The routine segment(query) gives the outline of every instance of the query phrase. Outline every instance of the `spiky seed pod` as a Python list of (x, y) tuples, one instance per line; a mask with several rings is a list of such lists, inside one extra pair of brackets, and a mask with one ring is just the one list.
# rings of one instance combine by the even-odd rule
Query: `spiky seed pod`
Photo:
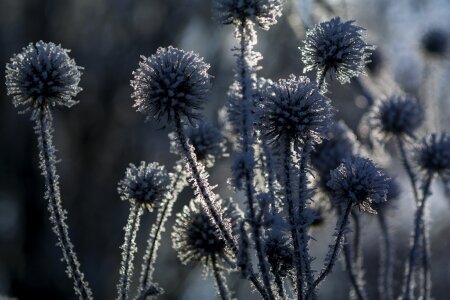
[(304, 46), (300, 48), (302, 56), (302, 60), (305, 65), (304, 72), (315, 71), (320, 76), (328, 74), (331, 79), (336, 79), (342, 84), (349, 82), (352, 77), (356, 77), (365, 73), (365, 66), (370, 60), (370, 51), (375, 48), (367, 44), (363, 33), (366, 29), (353, 25), (354, 21), (341, 22), (340, 18), (336, 17), (329, 21), (318, 24), (313, 28), (307, 31)]
[(13, 96), (13, 103), (15, 107), (24, 107), (24, 111), (33, 110), (32, 118), (35, 118), (38, 112), (48, 110), (52, 107), (59, 106), (71, 107), (78, 102), (72, 99), (83, 89), (79, 85), (82, 67), (77, 66), (74, 60), (67, 55), (71, 50), (64, 49), (59, 45), (40, 41), (34, 44), (32, 42), (19, 53), (14, 55), (6, 66), (6, 82), (7, 94)]
[(225, 25), (229, 24), (242, 25), (245, 21), (249, 20), (253, 22), (263, 29), (268, 30), (273, 25), (277, 23), (277, 18), (281, 16), (283, 1), (281, 0), (215, 0), (215, 11), (219, 22)]
[(388, 183), (389, 179), (383, 173), (381, 169), (376, 166), (370, 159), (364, 158), (358, 156), (354, 156), (344, 160), (339, 167), (332, 171), (328, 185), (332, 191), (332, 202), (336, 204), (345, 204), (349, 202), (363, 210), (373, 213), (377, 213), (371, 207), (373, 203), (379, 203), (385, 201), (388, 189)]
[(443, 176), (447, 178), (450, 174), (450, 137), (444, 133), (439, 134), (431, 134), (428, 138), (424, 138), (421, 144), (416, 152), (415, 159), (416, 163), (421, 170), (425, 173), (432, 174), (438, 174)]
[(126, 170), (124, 178), (118, 183), (118, 190), (121, 200), (129, 201), (133, 204), (145, 206), (150, 212), (155, 207), (157, 207), (164, 199), (169, 189), (170, 182), (170, 178), (164, 166), (162, 166), (155, 162), (147, 164), (146, 162), (142, 161), (139, 166), (130, 163), (129, 167)]
[(426, 32), (423, 36), (421, 40), (421, 46), (424, 52), (428, 55), (434, 57), (442, 57), (446, 55), (448, 50), (449, 44), (449, 40), (448, 33), (444, 30), (439, 28), (435, 28)]
[(260, 106), (261, 126), (261, 133), (273, 146), (282, 145), (278, 141), (287, 139), (301, 145), (307, 142), (314, 145), (321, 141), (329, 125), (333, 110), (330, 100), (321, 94), (314, 83), (310, 82), (307, 77), (296, 77), (292, 75), (287, 79), (280, 79), (278, 82), (274, 83), (264, 96), (265, 100), (262, 106)]
[(424, 111), (417, 99), (411, 96), (401, 96), (395, 95), (382, 100), (377, 101), (369, 113), (369, 119), (370, 127), (384, 140), (385, 140), (393, 136), (401, 138), (410, 137), (414, 138), (414, 132), (424, 123)]
[[(226, 247), (226, 243), (221, 234), (217, 231), (217, 227), (205, 211), (202, 203), (197, 199), (193, 199), (189, 204), (184, 207), (183, 211), (177, 214), (175, 225), (172, 235), (173, 247), (177, 252), (179, 258), (184, 265), (190, 262), (201, 262), (207, 267), (213, 256), (217, 258), (221, 258), (227, 260), (231, 258), (232, 254), (231, 250)], [(234, 205), (231, 201), (223, 201), (221, 204), (219, 199), (216, 203), (222, 207), (222, 216), (231, 224), (233, 233), (237, 232), (239, 213)]]
[(311, 163), (313, 167), (317, 172), (319, 176), (319, 184), (324, 192), (330, 191), (326, 184), (330, 178), (330, 171), (338, 167), (343, 160), (357, 154), (359, 150), (358, 142), (354, 134), (342, 120), (331, 125), (325, 133), (325, 137), (320, 144), (316, 145), (315, 149), (311, 154)]
[(154, 119), (169, 125), (173, 122), (176, 115), (187, 118), (191, 123), (195, 120), (200, 118), (199, 111), (206, 99), (206, 96), (210, 88), (210, 80), (211, 76), (208, 73), (209, 65), (204, 62), (198, 55), (192, 52), (188, 52), (170, 46), (167, 48), (158, 48), (157, 53), (149, 57), (141, 56), (141, 60), (139, 64), (139, 68), (133, 72), (134, 79), (131, 81), (131, 85), (134, 90), (132, 97), (135, 101), (134, 106), (136, 110), (146, 115), (147, 120)]

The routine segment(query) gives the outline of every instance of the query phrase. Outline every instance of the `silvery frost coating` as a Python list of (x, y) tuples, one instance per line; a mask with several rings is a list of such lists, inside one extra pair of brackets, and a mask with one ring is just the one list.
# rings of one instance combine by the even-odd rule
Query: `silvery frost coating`
[(137, 70), (133, 72), (134, 79), (130, 81), (133, 89), (132, 97), (135, 101), (134, 106), (136, 110), (145, 114), (148, 120), (152, 119), (169, 124), (173, 122), (176, 116), (181, 118), (186, 117), (191, 124), (194, 120), (201, 118), (198, 111), (206, 100), (206, 96), (210, 88), (210, 80), (211, 76), (208, 73), (209, 65), (204, 62), (198, 55), (192, 52), (188, 52), (170, 46), (166, 48), (158, 48), (157, 53), (149, 57), (142, 56)]
[(424, 138), (421, 144), (415, 152), (415, 159), (416, 163), (421, 170), (425, 173), (430, 174), (438, 174), (447, 177), (450, 175), (450, 137), (444, 133), (438, 134), (431, 134), (428, 138)]
[[(205, 211), (202, 204), (198, 199), (194, 199), (182, 209), (184, 210), (176, 215), (176, 220), (172, 234), (173, 246), (177, 252), (179, 258), (184, 265), (190, 262), (202, 262), (206, 268), (212, 259), (223, 260), (229, 262), (233, 254), (226, 245), (226, 243), (214, 222)], [(224, 201), (216, 200), (217, 206), (221, 206), (223, 219), (230, 223), (232, 232), (236, 233), (238, 224), (239, 212), (231, 201)]]
[(219, 21), (223, 24), (231, 24), (240, 25), (247, 20), (250, 20), (263, 29), (268, 30), (273, 25), (277, 23), (277, 18), (281, 16), (283, 1), (281, 0), (216, 0), (215, 10)]
[(82, 90), (79, 85), (82, 67), (77, 66), (74, 60), (67, 55), (71, 51), (64, 48), (51, 42), (47, 43), (40, 41), (34, 44), (32, 42), (19, 53), (14, 55), (6, 66), (6, 82), (7, 94), (13, 96), (13, 103), (15, 107), (24, 107), (24, 111), (33, 110), (33, 119), (38, 111), (45, 111), (54, 106), (63, 106), (70, 107), (78, 102), (72, 99)]
[(363, 33), (364, 28), (353, 25), (354, 21), (341, 22), (340, 18), (336, 17), (329, 21), (318, 24), (313, 28), (307, 31), (304, 46), (300, 48), (302, 56), (302, 60), (305, 65), (304, 72), (315, 71), (319, 77), (328, 74), (331, 79), (336, 79), (342, 84), (349, 82), (352, 77), (356, 77), (365, 73), (365, 66), (370, 60), (370, 51), (374, 48), (366, 43)]
[(331, 171), (330, 178), (328, 185), (331, 190), (332, 196), (332, 201), (336, 204), (345, 204), (350, 201), (361, 209), (369, 212), (376, 213), (371, 207), (373, 203), (379, 203), (386, 200), (389, 179), (383, 173), (380, 168), (376, 167), (370, 159), (355, 156), (344, 160), (339, 167)]
[(377, 101), (369, 113), (369, 119), (370, 125), (381, 137), (388, 138), (392, 136), (401, 138), (408, 137), (414, 137), (414, 133), (423, 123), (425, 117), (422, 105), (417, 100), (417, 99), (411, 96), (399, 96), (395, 95), (382, 100)]
[(310, 82), (308, 78), (291, 76), (287, 79), (280, 79), (278, 82), (274, 83), (264, 96), (264, 103), (260, 106), (261, 130), (262, 135), (272, 144), (276, 146), (281, 141), (285, 139), (301, 144), (307, 143), (316, 144), (320, 142), (330, 123), (330, 119), (333, 113), (333, 109), (329, 99), (321, 94), (314, 83)]
[(131, 202), (135, 204), (144, 206), (150, 210), (159, 205), (159, 203), (163, 201), (169, 189), (170, 179), (165, 167), (160, 165), (157, 163), (151, 163), (147, 164), (146, 162), (142, 161), (139, 166), (132, 164), (130, 164), (126, 171), (124, 178), (118, 183), (118, 192), (122, 200)]

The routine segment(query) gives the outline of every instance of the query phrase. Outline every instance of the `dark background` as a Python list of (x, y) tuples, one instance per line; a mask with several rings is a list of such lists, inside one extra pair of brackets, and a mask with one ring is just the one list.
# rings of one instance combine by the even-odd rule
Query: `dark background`
[[(205, 112), (205, 117), (217, 124), (217, 112), (225, 103), (227, 89), (233, 78), (234, 58), (230, 50), (234, 46), (233, 28), (219, 26), (213, 19), (211, 0), (0, 0), (0, 65), (5, 66), (11, 56), (29, 43), (40, 40), (58, 43), (71, 50), (70, 54), (84, 70), (80, 85), (84, 89), (78, 96), (79, 104), (70, 109), (59, 109), (54, 112), (55, 144), (62, 162), (58, 164), (64, 207), (68, 210), (71, 235), (84, 272), (97, 299), (110, 299), (115, 296), (124, 226), (128, 212), (128, 203), (120, 201), (115, 189), (129, 162), (157, 161), (171, 168), (177, 158), (169, 153), (168, 130), (160, 129), (156, 123), (143, 123), (143, 117), (132, 109), (130, 80), (132, 71), (137, 68), (140, 54), (150, 56), (160, 46), (170, 45), (197, 52), (211, 64), (213, 87)], [(263, 55), (261, 76), (277, 79), (293, 74), (300, 75), (303, 69), (298, 48), (304, 35), (304, 25), (314, 20), (326, 20), (337, 14), (346, 19), (354, 19), (367, 30), (369, 41), (377, 46), (376, 69), (361, 81), (375, 98), (403, 90), (427, 100), (429, 123), (424, 131), (449, 128), (448, 82), (450, 71), (447, 52), (441, 57), (432, 57), (422, 50), (421, 37), (431, 29), (439, 29), (449, 39), (450, 3), (444, 0), (427, 1), (409, 0), (355, 0), (331, 1), (287, 0), (282, 16), (269, 32), (259, 31), (257, 48)], [(59, 249), (55, 247), (56, 239), (50, 228), (43, 192), (43, 180), (38, 169), (36, 141), (29, 115), (18, 115), (1, 83), (0, 95), (0, 293), (22, 299), (74, 299), (71, 283), (66, 277)], [(171, 248), (170, 234), (173, 215), (162, 241), (155, 278), (166, 291), (160, 299), (207, 299), (215, 297), (211, 279), (202, 280), (202, 267), (182, 266)], [(444, 186), (437, 183), (431, 201), (431, 233), (433, 294), (436, 299), (446, 299), (450, 270), (448, 260), (450, 228), (450, 209)], [(411, 194), (398, 159), (390, 159), (381, 154), (379, 162), (388, 166), (403, 184), (405, 195), (389, 215), (398, 257), (395, 276), (396, 284), (400, 283), (412, 224)], [(329, 96), (339, 111), (337, 116), (355, 130), (369, 103), (356, 83), (338, 87), (333, 82)], [(369, 216), (364, 219), (365, 262), (369, 293), (375, 300), (379, 233), (376, 220)], [(322, 287), (321, 295), (326, 299), (346, 299), (348, 286), (340, 265)], [(312, 232), (317, 240), (311, 248), (317, 256), (316, 268), (320, 267), (335, 219), (331, 216), (324, 226)], [(217, 191), (224, 195), (230, 194), (225, 183), (229, 173), (229, 160), (219, 160), (212, 172), (211, 182), (221, 184)], [(146, 233), (154, 216), (145, 216), (138, 243), (142, 251)], [(191, 191), (187, 188), (175, 205), (175, 213), (190, 199)], [(246, 285), (238, 289), (238, 299), (249, 298)], [(229, 285), (238, 287), (238, 277), (234, 276)], [(141, 251), (137, 255), (137, 267), (141, 261)]]

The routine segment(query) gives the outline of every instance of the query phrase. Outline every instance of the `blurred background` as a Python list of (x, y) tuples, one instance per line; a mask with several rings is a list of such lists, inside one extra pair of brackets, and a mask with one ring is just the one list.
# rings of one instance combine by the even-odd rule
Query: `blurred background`
[[(132, 71), (138, 67), (139, 55), (151, 55), (160, 46), (170, 45), (197, 52), (211, 64), (213, 87), (205, 112), (205, 118), (218, 125), (218, 112), (225, 104), (227, 90), (233, 79), (234, 57), (230, 50), (235, 44), (232, 27), (218, 25), (212, 15), (212, 0), (0, 0), (0, 65), (4, 67), (12, 55), (32, 41), (51, 41), (71, 50), (71, 55), (84, 68), (81, 84), (83, 90), (77, 98), (81, 102), (72, 108), (55, 111), (55, 144), (62, 162), (58, 164), (64, 206), (69, 212), (68, 221), (73, 241), (84, 272), (97, 299), (111, 299), (115, 296), (124, 226), (130, 204), (120, 201), (115, 188), (129, 162), (157, 161), (171, 168), (177, 157), (169, 153), (168, 131), (153, 123), (144, 123), (144, 118), (132, 109), (130, 80)], [(374, 99), (402, 91), (413, 94), (426, 103), (429, 121), (423, 132), (449, 129), (450, 31), (450, 1), (443, 0), (286, 0), (283, 15), (270, 31), (258, 31), (258, 49), (264, 57), (259, 75), (276, 80), (292, 74), (301, 75), (303, 68), (298, 50), (306, 28), (337, 15), (345, 19), (355, 19), (357, 24), (367, 29), (368, 40), (377, 47), (365, 77), (344, 86), (333, 83), (329, 96), (338, 110), (337, 119), (342, 119), (364, 140), (365, 127), (357, 125)], [(1, 83), (0, 93), (0, 293), (21, 299), (75, 299), (70, 281), (66, 278), (60, 250), (55, 247), (56, 239), (51, 231), (43, 193), (43, 180), (38, 169), (36, 139), (28, 115), (18, 115)], [(165, 291), (160, 299), (212, 299), (216, 298), (211, 277), (202, 277), (202, 267), (193, 265), (181, 266), (171, 244), (170, 235), (174, 214), (163, 237), (154, 277)], [(448, 295), (450, 236), (450, 204), (446, 184), (436, 181), (430, 202), (433, 297), (444, 300)], [(397, 290), (402, 277), (413, 214), (411, 193), (396, 153), (392, 152), (393, 159), (386, 155), (380, 160), (402, 184), (404, 192), (402, 198), (389, 213), (389, 221), (396, 245), (395, 282)], [(376, 219), (368, 215), (364, 219), (363, 236), (367, 286), (371, 298), (376, 299), (378, 265), (379, 233)], [(338, 265), (335, 271), (321, 287), (321, 299), (347, 299), (349, 286), (342, 266)], [(316, 257), (315, 268), (320, 268), (335, 221), (331, 215), (320, 228), (313, 229), (312, 234), (316, 239), (311, 248)], [(229, 175), (230, 159), (221, 159), (211, 171), (211, 182), (220, 184), (216, 191), (223, 195), (231, 195), (225, 183)], [(238, 299), (251, 299), (247, 283), (240, 285), (239, 276), (231, 276), (229, 286), (236, 290)], [(146, 235), (154, 216), (146, 214), (139, 237), (139, 250), (143, 249)], [(177, 201), (174, 212), (178, 212), (193, 194), (188, 187)], [(142, 250), (135, 259), (140, 266)]]

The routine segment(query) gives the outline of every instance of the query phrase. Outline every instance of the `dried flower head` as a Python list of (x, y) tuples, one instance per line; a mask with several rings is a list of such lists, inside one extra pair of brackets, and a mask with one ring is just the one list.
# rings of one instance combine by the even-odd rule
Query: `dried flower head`
[(353, 25), (354, 21), (341, 22), (340, 18), (336, 17), (329, 21), (318, 24), (313, 28), (307, 31), (304, 46), (300, 48), (302, 55), (302, 60), (305, 65), (304, 72), (315, 71), (319, 76), (328, 74), (331, 79), (336, 79), (342, 84), (349, 82), (352, 77), (356, 77), (365, 73), (365, 66), (370, 60), (370, 51), (375, 48), (367, 44), (363, 34), (364, 28)]
[(272, 85), (265, 95), (265, 102), (260, 106), (261, 132), (269, 142), (275, 145), (281, 140), (287, 139), (294, 142), (302, 144), (307, 141), (313, 144), (319, 143), (329, 125), (333, 110), (329, 99), (321, 94), (314, 83), (310, 82), (307, 77), (296, 77), (292, 75), (287, 79), (281, 79)]
[(169, 124), (174, 120), (176, 116), (187, 118), (191, 123), (195, 120), (200, 118), (199, 109), (201, 109), (210, 88), (210, 80), (211, 76), (208, 73), (209, 65), (204, 62), (198, 55), (192, 52), (187, 52), (170, 46), (167, 48), (158, 48), (157, 53), (147, 58), (141, 55), (141, 61), (137, 70), (133, 72), (134, 79), (130, 82), (134, 90), (132, 97), (135, 102), (134, 107), (139, 111), (145, 114), (148, 120), (153, 118), (160, 122), (165, 117), (165, 122)]
[(170, 182), (170, 178), (164, 167), (155, 162), (147, 164), (143, 160), (139, 166), (135, 166), (134, 164), (130, 164), (126, 170), (124, 178), (118, 183), (118, 192), (122, 200), (131, 202), (131, 203), (144, 206), (151, 210), (161, 202), (164, 198), (169, 189)]
[(376, 102), (369, 113), (369, 117), (370, 127), (375, 130), (376, 133), (381, 135), (385, 139), (394, 136), (402, 138), (407, 137), (414, 137), (414, 132), (423, 124), (424, 118), (424, 113), (423, 108), (415, 98), (411, 96), (391, 96), (386, 99)]
[(448, 50), (449, 45), (449, 41), (448, 34), (445, 30), (438, 28), (433, 28), (425, 33), (422, 38), (421, 43), (422, 48), (426, 54), (435, 57), (442, 57), (446, 55)]
[(75, 61), (68, 56), (70, 50), (64, 49), (59, 45), (40, 41), (34, 44), (32, 42), (19, 53), (14, 55), (6, 66), (6, 82), (7, 94), (13, 96), (13, 103), (15, 107), (21, 106), (25, 107), (24, 111), (33, 110), (33, 117), (40, 111), (45, 111), (56, 105), (70, 107), (78, 102), (72, 99), (82, 90), (79, 86), (82, 68), (76, 65)]
[[(184, 207), (183, 211), (177, 214), (176, 222), (174, 226), (174, 230), (172, 234), (173, 246), (177, 252), (179, 258), (184, 265), (190, 262), (202, 262), (206, 267), (213, 256), (217, 258), (222, 258), (228, 261), (231, 256), (231, 251), (226, 247), (226, 243), (217, 229), (215, 225), (203, 208), (203, 204), (197, 199), (193, 199), (189, 204)], [(216, 202), (222, 206), (222, 215), (224, 219), (231, 224), (233, 233), (237, 230), (239, 214), (234, 204), (230, 201)]]
[(332, 192), (332, 202), (336, 204), (342, 204), (350, 202), (361, 209), (369, 212), (376, 213), (371, 207), (373, 203), (379, 203), (386, 200), (389, 179), (384, 174), (380, 168), (376, 167), (371, 160), (357, 156), (351, 158), (345, 159), (341, 165), (331, 172), (331, 177), (328, 184)]
[(450, 137), (444, 133), (439, 135), (433, 134), (427, 138), (424, 138), (416, 153), (415, 160), (420, 169), (424, 172), (430, 174), (437, 174), (442, 175), (446, 177), (450, 174)]
[(268, 30), (273, 25), (277, 23), (277, 18), (281, 16), (283, 1), (281, 0), (216, 0), (215, 10), (220, 22), (225, 25), (230, 24), (241, 25), (248, 20), (252, 21), (263, 29)]
[(372, 207), (378, 212), (382, 212), (394, 206), (395, 200), (398, 200), (400, 196), (401, 192), (401, 190), (400, 186), (398, 182), (395, 178), (391, 177), (390, 176), (390, 180), (388, 182), (388, 187), (386, 197), (386, 201), (378, 203), (372, 203)]

